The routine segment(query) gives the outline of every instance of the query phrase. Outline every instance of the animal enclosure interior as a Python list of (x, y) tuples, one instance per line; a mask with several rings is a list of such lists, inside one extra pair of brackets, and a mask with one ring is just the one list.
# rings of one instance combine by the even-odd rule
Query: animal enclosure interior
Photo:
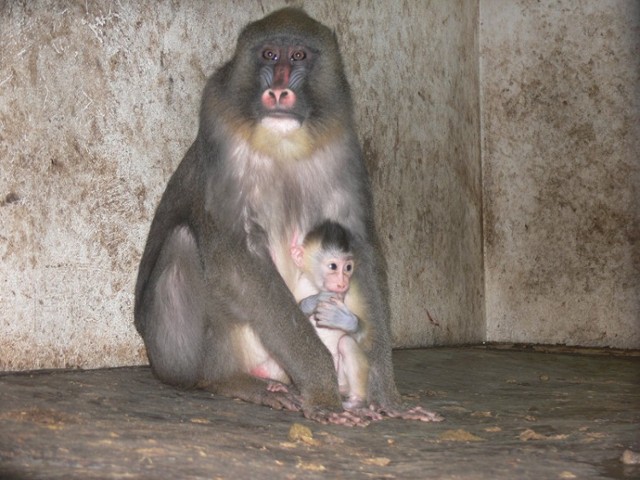
[[(493, 451), (514, 451), (497, 470), (486, 465), (485, 475), (442, 467), (433, 474), (461, 478), (530, 478), (583, 478), (634, 478), (639, 444), (637, 352), (640, 347), (640, 5), (635, 0), (398, 2), (247, 0), (208, 1), (0, 1), (0, 367), (4, 406), (0, 415), (0, 458), (8, 478), (44, 478), (45, 472), (24, 464), (62, 465), (51, 478), (69, 478), (79, 464), (86, 479), (106, 468), (114, 475), (126, 473), (97, 459), (93, 466), (40, 433), (86, 434), (88, 409), (77, 417), (69, 411), (97, 405), (134, 420), (136, 431), (114, 432), (101, 423), (100, 438), (86, 437), (120, 455), (122, 434), (138, 441), (141, 428), (158, 428), (172, 416), (168, 400), (185, 403), (185, 412), (170, 428), (223, 422), (232, 438), (236, 403), (196, 392), (178, 392), (151, 380), (144, 346), (133, 325), (134, 283), (149, 227), (166, 183), (197, 134), (200, 98), (207, 78), (232, 55), (242, 26), (286, 5), (300, 6), (335, 31), (353, 96), (356, 127), (372, 183), (376, 223), (387, 269), (394, 348), (494, 344), (562, 345), (621, 355), (577, 357), (551, 354), (455, 349), (395, 352), (400, 385), (404, 398), (439, 409), (450, 424), (420, 424), (385, 421), (371, 425), (381, 442), (352, 448), (357, 429), (346, 434), (333, 426), (295, 452), (297, 463), (284, 461), (294, 447), (281, 444), (266, 472), (287, 474), (292, 478), (321, 478), (326, 458), (308, 452), (316, 447), (329, 457), (345, 442), (361, 460), (357, 465), (342, 459), (330, 468), (358, 468), (356, 475), (397, 478), (424, 470), (416, 458), (463, 460), (447, 448), (452, 441), (481, 458), (480, 442), (488, 441)], [(134, 460), (150, 467), (184, 454), (183, 446), (143, 445)], [(251, 439), (252, 425), (245, 425), (241, 442), (255, 450), (258, 465), (276, 437), (264, 430)], [(293, 417), (242, 405), (285, 436)], [(149, 413), (141, 412), (138, 403), (151, 384), (160, 392)], [(481, 365), (486, 384), (462, 377)], [(618, 411), (612, 412), (599, 392), (610, 388)], [(212, 472), (200, 463), (184, 478), (198, 478)], [(486, 392), (490, 386), (513, 400), (514, 408)], [(225, 478), (246, 458), (229, 456)], [(219, 404), (218, 418), (207, 418), (207, 401)], [(412, 443), (428, 431), (433, 441), (423, 448)], [(78, 372), (24, 373), (44, 369), (82, 369)], [(197, 448), (189, 454), (202, 460), (212, 452)], [(63, 392), (86, 388), (80, 401)], [(541, 405), (528, 404), (521, 395), (535, 395)], [(409, 445), (398, 454), (384, 449), (394, 445)], [(513, 375), (498, 364), (503, 360), (513, 367)], [(558, 427), (560, 413), (572, 420)], [(124, 394), (128, 408), (114, 404)], [(136, 469), (139, 479), (154, 470)], [(630, 461), (618, 461), (628, 448)], [(569, 446), (576, 455), (558, 454)], [(602, 372), (620, 368), (611, 378)], [(57, 401), (51, 408), (38, 400)]]
[[(467, 344), (485, 341), (640, 348), (639, 247), (640, 124), (638, 114), (638, 6), (634, 1), (540, 2), (484, 2), (395, 2), (365, 6), (357, 2), (311, 2), (301, 5), (336, 31), (353, 93), (357, 126), (373, 185), (377, 222), (388, 271), (394, 340), (397, 347)], [(0, 7), (0, 105), (1, 207), (0, 369), (9, 370), (67, 367), (93, 368), (147, 363), (143, 346), (132, 325), (133, 284), (149, 224), (166, 182), (196, 135), (199, 98), (207, 76), (230, 57), (237, 34), (245, 23), (283, 5), (279, 2), (39, 2), (4, 2)]]

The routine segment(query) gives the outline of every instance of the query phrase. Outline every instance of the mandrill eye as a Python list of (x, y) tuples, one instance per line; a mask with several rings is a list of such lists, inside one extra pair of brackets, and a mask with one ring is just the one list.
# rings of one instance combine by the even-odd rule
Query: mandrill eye
[(306, 58), (306, 54), (305, 51), (301, 50), (296, 50), (291, 56), (291, 60), (295, 62), (296, 61), (300, 61), (305, 59)]
[(278, 59), (278, 54), (274, 51), (271, 49), (265, 49), (262, 53), (262, 57), (267, 60), (273, 61), (277, 61)]

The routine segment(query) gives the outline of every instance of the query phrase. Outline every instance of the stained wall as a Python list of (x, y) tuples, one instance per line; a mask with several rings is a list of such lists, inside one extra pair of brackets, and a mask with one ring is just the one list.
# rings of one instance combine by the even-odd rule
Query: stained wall
[(407, 1), (400, 7), (394, 2), (387, 2), (385, 9), (390, 11), (371, 30), (384, 33), (386, 24), (404, 23), (395, 34), (378, 34), (374, 39), (375, 59), (360, 55), (359, 68), (352, 76), (357, 82), (364, 81), (357, 95), (362, 136), (376, 193), (376, 207), (388, 265), (394, 337), (398, 346), (419, 346), (481, 342), (485, 336), (483, 287), (479, 88), (478, 47), (478, 8), (476, 2), (421, 2)]
[(483, 177), (487, 339), (499, 342), (526, 342), (640, 348), (640, 2), (623, 0), (545, 1), (519, 1), (481, 0), (480, 11)]
[[(133, 284), (151, 218), (167, 180), (195, 136), (200, 93), (208, 76), (231, 55), (241, 26), (289, 2), (240, 0), (219, 2), (123, 1), (113, 2), (36, 0), (27, 2), (0, 2), (0, 353), (0, 370), (64, 367), (94, 367), (146, 363), (145, 351), (132, 325)], [(336, 30), (354, 93), (357, 121), (373, 183), (380, 234), (389, 266), (395, 345), (472, 342), (483, 338), (479, 131), (477, 72), (477, 6), (470, 2), (350, 2), (326, 1), (303, 2), (308, 12)]]

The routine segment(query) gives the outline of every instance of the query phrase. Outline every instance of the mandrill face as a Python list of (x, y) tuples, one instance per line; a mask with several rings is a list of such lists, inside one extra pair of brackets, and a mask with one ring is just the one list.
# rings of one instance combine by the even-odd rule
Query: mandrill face
[(206, 95), (215, 112), (222, 113), (221, 124), (229, 127), (220, 135), (227, 136), (229, 130), (240, 134), (256, 153), (278, 160), (295, 160), (306, 158), (345, 132), (345, 125), (352, 126), (352, 105), (349, 87), (344, 74), (341, 56), (334, 34), (326, 27), (307, 16), (303, 11), (284, 8), (246, 27), (240, 35), (234, 57), (215, 74), (212, 87)]

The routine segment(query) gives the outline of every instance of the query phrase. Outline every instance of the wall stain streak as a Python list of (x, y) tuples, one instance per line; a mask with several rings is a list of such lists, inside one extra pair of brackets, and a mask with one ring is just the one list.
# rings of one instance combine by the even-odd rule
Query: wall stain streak
[(640, 76), (640, 3), (631, 1), (536, 2), (518, 1), (505, 8), (503, 1), (481, 1), (481, 44), (485, 258), (488, 339), (499, 342), (540, 342), (590, 346), (640, 348)]

